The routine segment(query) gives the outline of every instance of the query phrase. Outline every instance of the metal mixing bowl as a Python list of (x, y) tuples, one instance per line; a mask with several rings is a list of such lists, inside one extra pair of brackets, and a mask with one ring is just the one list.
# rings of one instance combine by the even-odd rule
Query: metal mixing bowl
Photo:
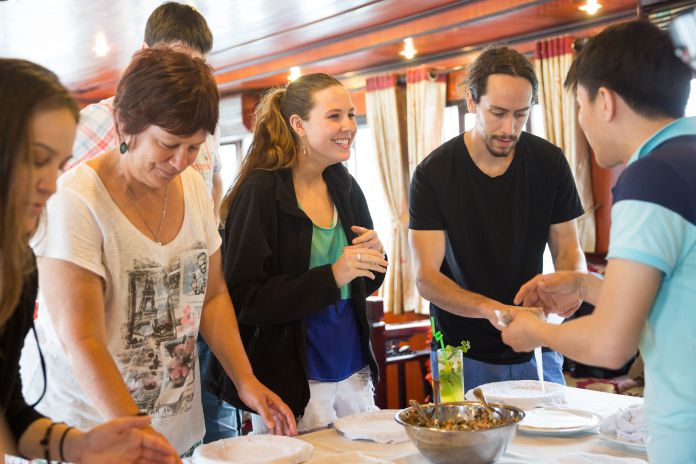
[[(395, 420), (404, 427), (411, 440), (422, 454), (431, 462), (437, 464), (453, 464), (457, 463), (478, 464), (492, 463), (502, 455), (515, 435), (519, 422), (524, 418), (525, 414), (522, 410), (516, 407), (497, 404), (490, 404), (494, 409), (500, 413), (507, 424), (484, 430), (458, 431), (445, 430), (441, 428), (425, 426), (424, 421), (413, 407), (407, 408), (396, 414)], [(464, 420), (471, 421), (476, 414), (489, 413), (479, 402), (464, 401), (455, 403), (447, 403), (439, 405), (438, 420), (441, 422), (449, 420)], [(426, 415), (431, 415), (434, 405), (421, 405)]]

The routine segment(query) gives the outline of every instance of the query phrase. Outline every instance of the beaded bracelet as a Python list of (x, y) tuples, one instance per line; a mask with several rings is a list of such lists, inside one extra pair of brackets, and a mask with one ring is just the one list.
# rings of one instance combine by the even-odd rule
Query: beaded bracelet
[(67, 462), (67, 459), (65, 458), (64, 451), (64, 443), (67, 435), (69, 431), (73, 429), (75, 427), (69, 426), (64, 430), (64, 431), (61, 437), (59, 446), (59, 450), (61, 462)]
[(51, 462), (50, 447), (50, 439), (53, 428), (59, 423), (53, 422), (47, 427), (44, 436), (40, 442), (40, 444), (43, 448), (45, 460), (49, 463)]

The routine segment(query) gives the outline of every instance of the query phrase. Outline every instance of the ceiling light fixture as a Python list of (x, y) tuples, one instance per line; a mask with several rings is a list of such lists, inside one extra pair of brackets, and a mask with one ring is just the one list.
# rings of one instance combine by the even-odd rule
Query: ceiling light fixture
[(95, 45), (93, 50), (97, 56), (102, 57), (106, 55), (110, 50), (110, 48), (106, 40), (105, 35), (101, 32), (97, 32), (95, 39)]
[(413, 38), (409, 37), (404, 39), (404, 49), (398, 53), (407, 59), (407, 60), (411, 60), (418, 52), (414, 47)]
[(291, 82), (297, 79), (302, 76), (299, 66), (293, 66), (290, 68), (290, 72), (288, 76), (288, 81)]
[(584, 11), (589, 14), (592, 15), (596, 14), (599, 9), (603, 7), (602, 6), (597, 0), (587, 0), (585, 5), (580, 6), (578, 10)]

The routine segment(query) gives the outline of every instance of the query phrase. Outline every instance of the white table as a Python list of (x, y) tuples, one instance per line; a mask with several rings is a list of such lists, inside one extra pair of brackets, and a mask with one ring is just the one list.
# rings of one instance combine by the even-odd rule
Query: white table
[[(513, 441), (502, 458), (496, 462), (500, 464), (537, 463), (545, 459), (557, 457), (567, 453), (580, 451), (605, 454), (622, 457), (632, 457), (647, 460), (646, 454), (602, 439), (596, 430), (570, 436), (556, 436), (534, 435), (518, 432)], [(351, 441), (332, 429), (303, 435), (299, 438), (314, 445), (313, 459), (307, 462), (310, 464), (320, 458), (358, 451), (365, 455), (400, 464), (424, 464), (428, 462), (411, 442), (396, 444), (380, 444), (367, 441)], [(568, 407), (591, 411), (599, 415), (602, 419), (631, 404), (642, 403), (642, 398), (633, 397), (568, 387), (567, 396)]]
[[(590, 452), (622, 457), (632, 457), (647, 460), (646, 454), (600, 438), (596, 430), (569, 436), (530, 435), (519, 431), (503, 456), (496, 464), (510, 464), (537, 463), (546, 459), (557, 457), (572, 452)], [(313, 457), (308, 464), (324, 458), (355, 452), (397, 464), (427, 464), (428, 462), (411, 442), (396, 444), (380, 444), (362, 440), (354, 441), (346, 438), (333, 429), (328, 429), (299, 436), (298, 438), (314, 445)], [(596, 413), (603, 419), (620, 409), (644, 401), (640, 398), (567, 387), (566, 399), (570, 408), (585, 410)]]

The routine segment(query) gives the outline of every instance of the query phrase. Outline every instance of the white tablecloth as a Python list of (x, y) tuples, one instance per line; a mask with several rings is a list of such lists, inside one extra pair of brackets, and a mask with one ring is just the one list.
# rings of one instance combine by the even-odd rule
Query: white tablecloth
[[(511, 445), (497, 464), (510, 464), (537, 463), (545, 459), (557, 457), (573, 452), (588, 452), (623, 457), (633, 457), (647, 460), (645, 453), (624, 447), (602, 439), (596, 430), (569, 436), (534, 435), (518, 432)], [(314, 445), (313, 457), (309, 464), (326, 458), (343, 454), (359, 452), (367, 456), (398, 464), (424, 464), (428, 463), (411, 442), (396, 444), (380, 444), (368, 441), (353, 441), (341, 436), (336, 430), (328, 429), (299, 436), (298, 438)], [(568, 387), (567, 398), (569, 408), (591, 411), (597, 414), (603, 419), (620, 409), (636, 403), (642, 403), (642, 398), (599, 392)]]

